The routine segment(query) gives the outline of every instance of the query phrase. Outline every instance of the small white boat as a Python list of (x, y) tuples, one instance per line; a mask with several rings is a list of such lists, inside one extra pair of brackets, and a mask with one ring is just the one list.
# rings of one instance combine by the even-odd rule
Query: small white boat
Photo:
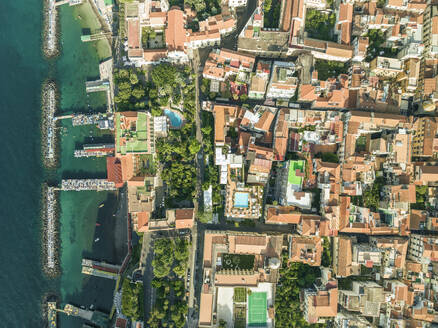
[(100, 239), (101, 238), (96, 238), (94, 241), (94, 242), (98, 242)]

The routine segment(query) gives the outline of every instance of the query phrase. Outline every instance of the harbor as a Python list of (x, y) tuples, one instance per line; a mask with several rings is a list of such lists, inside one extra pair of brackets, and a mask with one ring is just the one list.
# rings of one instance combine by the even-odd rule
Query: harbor
[(63, 179), (61, 182), (61, 186), (60, 190), (65, 191), (113, 191), (117, 190), (114, 182), (110, 182), (105, 179)]
[(57, 7), (61, 5), (68, 4), (71, 6), (82, 4), (82, 0), (64, 0), (56, 2), (56, 0), (45, 0), (44, 16), (43, 39), (43, 52), (46, 58), (51, 58), (55, 57), (60, 54), (58, 38), (59, 39), (58, 17)]
[(57, 108), (57, 88), (54, 81), (47, 81), (43, 83), (42, 90), (42, 119), (41, 124), (42, 134), (42, 143), (41, 141), (42, 149), (43, 163), (48, 168), (54, 168), (57, 164), (57, 127), (55, 116)]
[(43, 224), (43, 247), (42, 251), (43, 255), (43, 270), (49, 277), (53, 277), (59, 274), (59, 266), (58, 251), (59, 247), (58, 232), (58, 218), (59, 214), (58, 203), (58, 195), (55, 188), (44, 184), (43, 187), (44, 202), (42, 214)]
[[(103, 275), (110, 276), (112, 271), (90, 266), (95, 276), (83, 276), (80, 261), (75, 261), (76, 256), (86, 255), (112, 263), (121, 262), (121, 250), (113, 251), (114, 226), (119, 228), (121, 224), (110, 221), (114, 207), (110, 205), (100, 208), (96, 207), (109, 199), (116, 200), (117, 195), (114, 186), (103, 179), (68, 179), (61, 181), (62, 177), (104, 177), (105, 158), (86, 158), (91, 157), (103, 157), (114, 151), (107, 145), (109, 132), (114, 126), (111, 113), (99, 113), (111, 109), (112, 97), (109, 78), (112, 73), (112, 60), (100, 65), (100, 61), (110, 58), (111, 50), (107, 40), (100, 40), (92, 44), (78, 42), (82, 29), (90, 28), (93, 34), (99, 29), (92, 2), (87, 0), (44, 0), (43, 14), (42, 39), (38, 46), (45, 58), (51, 60), (47, 80), (41, 85), (41, 159), (46, 169), (38, 186), (39, 190), (42, 181), (51, 181), (43, 185), (41, 195), (41, 246), (41, 256), (37, 256), (38, 266), (50, 278), (63, 273), (57, 280), (46, 279), (60, 297), (58, 303), (47, 300), (44, 304), (43, 319), (49, 328), (58, 327), (71, 328), (87, 324), (91, 327), (106, 327), (108, 323), (106, 312), (111, 309), (110, 299), (116, 279), (100, 279)], [(87, 94), (86, 81), (98, 77), (96, 70), (98, 66), (106, 81), (101, 82), (93, 94)], [(103, 218), (107, 220), (94, 229), (95, 221)], [(71, 191), (86, 191), (82, 193), (61, 193), (60, 190)], [(68, 302), (79, 306), (64, 306)]]

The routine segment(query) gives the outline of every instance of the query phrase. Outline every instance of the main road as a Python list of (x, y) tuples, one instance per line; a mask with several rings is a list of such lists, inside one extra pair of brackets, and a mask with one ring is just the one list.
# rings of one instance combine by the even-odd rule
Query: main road
[[(204, 175), (204, 168), (205, 162), (204, 158), (202, 133), (201, 129), (202, 125), (201, 118), (200, 92), (199, 81), (201, 77), (199, 73), (201, 70), (199, 53), (198, 49), (193, 49), (193, 57), (191, 61), (192, 68), (195, 75), (196, 109), (195, 115), (196, 129), (196, 140), (200, 143), (201, 147), (195, 159), (197, 176), (196, 189), (196, 197), (194, 198), (195, 212), (197, 214), (199, 210), (203, 208), (203, 193), (202, 186)], [(197, 225), (196, 223), (191, 231), (192, 235), (192, 247), (189, 262), (190, 276), (188, 307), (189, 309), (187, 321), (187, 328), (196, 327), (198, 318), (198, 303), (195, 290), (200, 281), (197, 276), (199, 274), (200, 268), (197, 263), (200, 257), (200, 241), (198, 238), (199, 235)]]

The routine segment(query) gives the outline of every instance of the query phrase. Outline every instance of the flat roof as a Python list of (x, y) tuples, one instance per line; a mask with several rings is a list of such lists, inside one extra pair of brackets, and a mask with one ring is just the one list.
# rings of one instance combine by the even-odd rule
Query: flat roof
[(296, 185), (301, 185), (302, 183), (303, 177), (299, 176), (297, 176), (297, 170), (298, 170), (303, 173), (304, 173), (304, 169), (305, 163), (303, 160), (298, 160), (296, 161), (289, 161), (288, 181), (290, 183)]
[[(147, 114), (142, 112), (137, 112), (134, 118), (126, 116), (122, 113), (117, 113), (115, 117), (116, 118), (116, 122), (115, 126), (116, 130), (116, 151), (121, 154), (132, 153), (136, 153), (147, 152), (149, 149), (149, 145), (148, 124)], [(132, 129), (132, 127), (135, 123), (135, 129)]]

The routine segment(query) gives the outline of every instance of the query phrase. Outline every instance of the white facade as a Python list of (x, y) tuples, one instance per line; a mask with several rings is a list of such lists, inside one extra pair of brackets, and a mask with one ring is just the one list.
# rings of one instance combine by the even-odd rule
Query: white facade
[(247, 4), (247, 0), (229, 0), (228, 2), (228, 6), (231, 8), (246, 6)]
[(211, 37), (213, 38), (208, 38), (196, 40), (191, 40), (190, 42), (186, 42), (185, 44), (187, 48), (195, 49), (200, 48), (213, 46), (221, 44), (220, 43), (220, 37)]

